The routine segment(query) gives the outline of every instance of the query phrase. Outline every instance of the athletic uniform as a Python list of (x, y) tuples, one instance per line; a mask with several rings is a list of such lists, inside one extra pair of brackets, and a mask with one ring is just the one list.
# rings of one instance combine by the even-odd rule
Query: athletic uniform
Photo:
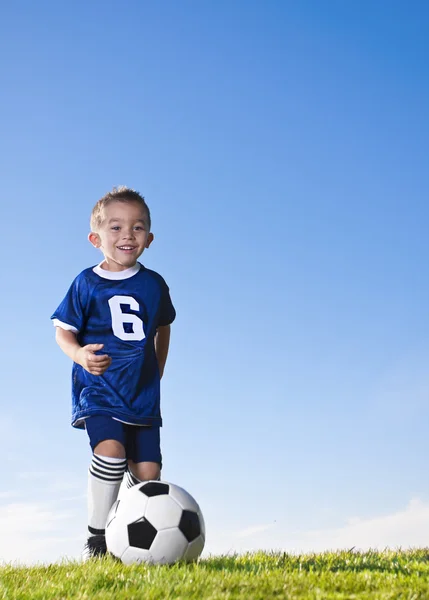
[(162, 424), (160, 405), (160, 377), (154, 343), (157, 327), (171, 324), (176, 314), (171, 301), (168, 286), (159, 274), (137, 263), (132, 268), (118, 272), (107, 271), (98, 266), (86, 269), (76, 277), (62, 302), (51, 317), (54, 325), (75, 333), (80, 346), (97, 343), (105, 345), (99, 353), (109, 355), (113, 360), (103, 375), (93, 375), (77, 364), (73, 362), (72, 377), (72, 426), (87, 429), (92, 450), (103, 440), (118, 440), (125, 448), (126, 458), (115, 458), (93, 453), (88, 475), (88, 538), (81, 557), (85, 560), (106, 553), (105, 526), (108, 513), (116, 499), (123, 479), (125, 489), (140, 482), (127, 466), (127, 458), (137, 463), (147, 461), (162, 464), (159, 429)]
[(169, 325), (175, 319), (175, 310), (171, 301), (168, 286), (160, 275), (137, 262), (133, 267), (120, 272), (107, 271), (98, 266), (86, 269), (77, 276), (62, 302), (52, 316), (54, 325), (74, 332), (81, 346), (97, 343), (105, 344), (99, 354), (108, 354), (112, 359), (112, 363), (102, 376), (93, 375), (77, 364), (73, 362), (72, 379), (72, 426), (83, 429), (86, 418), (97, 416), (108, 416), (128, 424), (161, 426), (160, 395), (160, 380), (154, 342), (157, 327)]

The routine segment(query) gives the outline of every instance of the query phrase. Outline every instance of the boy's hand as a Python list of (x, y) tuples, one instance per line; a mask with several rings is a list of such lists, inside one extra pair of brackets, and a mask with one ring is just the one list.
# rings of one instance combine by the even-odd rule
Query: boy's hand
[(103, 348), (104, 344), (88, 344), (88, 345), (81, 347), (76, 351), (75, 362), (79, 364), (90, 373), (94, 375), (102, 375), (109, 367), (112, 361), (111, 357), (107, 355), (98, 355), (94, 353)]

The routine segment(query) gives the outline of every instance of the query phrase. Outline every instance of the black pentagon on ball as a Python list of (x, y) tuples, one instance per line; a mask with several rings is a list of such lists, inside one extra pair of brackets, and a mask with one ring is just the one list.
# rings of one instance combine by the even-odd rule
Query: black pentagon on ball
[(130, 546), (143, 549), (149, 550), (157, 534), (157, 530), (153, 526), (147, 519), (143, 518), (144, 519), (128, 524), (128, 535)]
[(138, 490), (147, 496), (150, 497), (161, 495), (168, 495), (169, 491), (169, 484), (153, 481), (151, 481), (142, 485)]
[(183, 510), (181, 518), (179, 525), (179, 528), (182, 532), (186, 538), (188, 542), (191, 542), (198, 537), (201, 533), (201, 527), (199, 518), (197, 513), (187, 510)]

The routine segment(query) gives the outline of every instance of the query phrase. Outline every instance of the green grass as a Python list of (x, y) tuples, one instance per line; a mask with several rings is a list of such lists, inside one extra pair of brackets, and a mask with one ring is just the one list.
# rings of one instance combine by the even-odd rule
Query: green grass
[(291, 555), (283, 553), (258, 553), (243, 555), (215, 557), (203, 560), (196, 564), (151, 567), (142, 565), (126, 566), (109, 557), (84, 563), (70, 562), (46, 566), (20, 567), (9, 565), (0, 567), (0, 598), (10, 600), (27, 599), (49, 600), (76, 599), (131, 600), (135, 599), (156, 600), (193, 600), (242, 599), (250, 600), (293, 599), (323, 600), (328, 599), (429, 600), (429, 549), (359, 553), (355, 551), (317, 554)]

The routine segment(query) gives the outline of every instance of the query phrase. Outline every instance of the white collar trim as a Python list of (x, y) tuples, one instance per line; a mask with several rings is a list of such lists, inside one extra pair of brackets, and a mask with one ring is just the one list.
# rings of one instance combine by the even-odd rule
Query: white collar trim
[(109, 271), (105, 269), (101, 268), (101, 263), (93, 268), (93, 272), (105, 279), (116, 280), (122, 280), (127, 279), (135, 275), (141, 268), (140, 263), (137, 263), (133, 266), (125, 270), (121, 271)]

